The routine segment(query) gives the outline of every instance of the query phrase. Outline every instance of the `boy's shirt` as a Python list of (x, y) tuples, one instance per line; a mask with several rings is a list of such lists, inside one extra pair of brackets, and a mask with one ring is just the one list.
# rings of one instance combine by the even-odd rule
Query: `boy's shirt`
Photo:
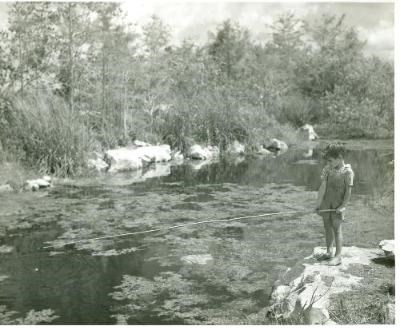
[(352, 169), (350, 164), (345, 164), (344, 166), (338, 169), (332, 168), (328, 165), (326, 165), (323, 169), (321, 173), (321, 181), (325, 180), (326, 181), (327, 181), (329, 174), (334, 173), (337, 175), (339, 174), (343, 175), (345, 182), (348, 186), (353, 186), (354, 177), (354, 173)]

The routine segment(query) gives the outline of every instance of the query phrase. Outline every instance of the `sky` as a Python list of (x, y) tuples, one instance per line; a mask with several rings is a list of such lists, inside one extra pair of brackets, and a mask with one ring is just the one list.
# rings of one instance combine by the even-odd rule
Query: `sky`
[[(217, 27), (223, 20), (230, 19), (249, 29), (255, 41), (264, 41), (271, 37), (266, 26), (271, 23), (279, 14), (292, 11), (297, 17), (312, 21), (325, 13), (341, 15), (346, 14), (345, 24), (354, 26), (357, 30), (361, 39), (367, 41), (365, 51), (368, 55), (373, 54), (388, 60), (393, 60), (394, 52), (394, 3), (389, 1), (364, 2), (259, 2), (201, 1), (130, 1), (124, 2), (122, 6), (127, 14), (127, 20), (133, 23), (137, 23), (139, 27), (146, 23), (153, 14), (159, 16), (164, 22), (170, 26), (173, 43), (177, 44), (185, 38), (200, 43), (207, 41), (208, 31), (215, 31)], [(5, 26), (7, 18), (7, 4), (1, 0), (0, 5), (0, 28)]]

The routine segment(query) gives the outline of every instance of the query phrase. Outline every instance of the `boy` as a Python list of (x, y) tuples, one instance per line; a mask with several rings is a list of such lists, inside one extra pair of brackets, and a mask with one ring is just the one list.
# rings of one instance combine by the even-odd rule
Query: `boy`
[[(324, 224), (327, 250), (327, 252), (321, 256), (320, 260), (329, 260), (328, 265), (335, 266), (341, 264), (341, 254), (343, 242), (342, 229), (342, 225), (344, 218), (344, 211), (349, 201), (353, 184), (354, 175), (350, 164), (344, 164), (344, 156), (345, 150), (343, 145), (339, 144), (329, 144), (324, 152), (324, 158), (328, 164), (322, 169), (321, 180), (322, 182), (318, 192), (317, 206), (316, 210), (318, 214), (322, 216)], [(329, 209), (334, 209), (337, 211), (327, 212), (319, 212), (319, 210), (326, 210)], [(333, 256), (333, 244), (334, 240), (336, 248), (335, 254)]]

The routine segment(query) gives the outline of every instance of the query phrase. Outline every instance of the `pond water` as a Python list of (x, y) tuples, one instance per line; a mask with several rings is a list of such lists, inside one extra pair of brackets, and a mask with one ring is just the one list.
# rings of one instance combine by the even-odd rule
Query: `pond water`
[[(284, 275), (287, 269), (311, 253), (314, 247), (324, 245), (323, 227), (319, 216), (305, 211), (314, 209), (322, 162), (319, 146), (312, 150), (292, 149), (283, 155), (240, 159), (225, 159), (202, 166), (185, 163), (179, 166), (159, 165), (156, 170), (146, 171), (147, 177), (134, 172), (61, 182), (47, 192), (4, 195), (0, 198), (0, 247), (9, 246), (9, 251), (0, 252), (0, 304), (22, 316), (31, 310), (52, 309), (58, 317), (52, 324), (219, 324), (262, 323), (257, 314), (267, 305), (273, 283)], [(394, 238), (393, 203), (385, 200), (393, 189), (393, 143), (384, 141), (347, 143), (350, 150), (345, 162), (351, 163), (355, 173), (355, 184), (344, 230), (345, 246), (376, 247), (380, 240)], [(172, 230), (81, 243), (62, 247), (65, 243), (78, 240), (145, 230), (211, 219), (220, 219), (274, 212), (303, 211), (302, 213), (189, 226)], [(53, 248), (42, 249), (50, 244)]]

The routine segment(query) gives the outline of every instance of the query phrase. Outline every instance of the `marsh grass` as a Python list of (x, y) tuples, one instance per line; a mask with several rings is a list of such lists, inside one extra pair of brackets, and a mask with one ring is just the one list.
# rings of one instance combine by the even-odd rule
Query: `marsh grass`
[(98, 113), (81, 110), (72, 110), (63, 98), (50, 93), (30, 93), (23, 97), (15, 96), (11, 99), (6, 113), (2, 119), (0, 139), (3, 151), (11, 152), (20, 161), (31, 168), (37, 169), (40, 173), (53, 174), (60, 176), (73, 176), (86, 174), (88, 156), (95, 151), (100, 152), (110, 148), (130, 145), (136, 139), (147, 141), (152, 144), (167, 143), (174, 149), (178, 149), (184, 152), (194, 143), (218, 146), (223, 152), (230, 143), (236, 140), (245, 144), (250, 152), (258, 149), (259, 145), (268, 143), (272, 138), (277, 138), (291, 145), (297, 142), (296, 131), (291, 125), (279, 123), (274, 116), (250, 106), (246, 108), (237, 106), (233, 102), (228, 106), (222, 102), (222, 96), (217, 96), (190, 104), (181, 101), (172, 109), (156, 115), (151, 119), (151, 129), (143, 111), (135, 110), (135, 120), (127, 130), (113, 118), (100, 120)]
[(81, 174), (85, 168), (88, 155), (96, 145), (91, 131), (85, 124), (85, 117), (78, 112), (72, 112), (61, 98), (50, 95), (31, 95), (22, 99), (17, 97), (13, 102), (13, 112), (9, 119), (10, 127), (3, 137), (3, 141), (26, 165), (36, 167), (41, 173), (49, 173), (63, 176)]

